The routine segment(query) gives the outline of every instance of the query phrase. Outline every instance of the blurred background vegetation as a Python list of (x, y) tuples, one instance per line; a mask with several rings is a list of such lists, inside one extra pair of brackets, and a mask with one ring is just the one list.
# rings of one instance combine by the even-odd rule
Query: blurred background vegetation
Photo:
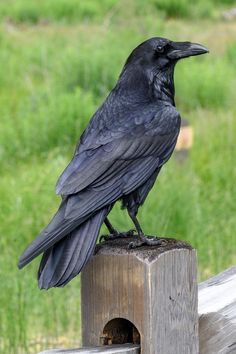
[[(53, 289), (48, 292), (38, 290), (36, 280), (38, 260), (20, 273), (17, 269), (17, 259), (27, 244), (34, 238), (56, 210), (59, 200), (53, 189), (57, 178), (70, 159), (77, 140), (93, 113), (113, 86), (128, 54), (140, 42), (152, 36), (162, 36), (177, 40), (188, 40), (202, 43), (210, 48), (210, 55), (185, 60), (177, 65), (175, 74), (177, 107), (183, 117), (192, 123), (195, 134), (194, 145), (187, 160), (181, 164), (173, 158), (163, 170), (157, 183), (140, 213), (140, 220), (146, 233), (177, 237), (188, 241), (198, 250), (199, 264), (199, 280), (203, 279), (232, 265), (236, 259), (236, 202), (236, 116), (236, 20), (226, 20), (222, 13), (236, 5), (233, 0), (98, 0), (0, 0), (0, 156), (1, 160), (0, 193), (0, 353), (35, 353), (43, 348), (66, 346), (76, 346), (80, 344), (80, 282), (78, 277), (63, 289)], [(112, 213), (111, 219), (119, 229), (129, 229), (131, 225), (126, 213), (117, 206)]]

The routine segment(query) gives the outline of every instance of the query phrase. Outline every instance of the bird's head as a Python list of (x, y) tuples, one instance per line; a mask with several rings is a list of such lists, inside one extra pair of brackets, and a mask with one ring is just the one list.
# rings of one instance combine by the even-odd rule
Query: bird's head
[(152, 97), (165, 100), (168, 100), (174, 104), (174, 81), (173, 77), (175, 64), (178, 60), (192, 56), (200, 55), (208, 52), (208, 49), (202, 45), (189, 42), (175, 42), (164, 38), (156, 37), (148, 40), (142, 43), (133, 50), (128, 58), (122, 71), (118, 82), (119, 86), (125, 89), (125, 95), (129, 92), (139, 100), (141, 96), (145, 99), (148, 97)]
[(140, 64), (144, 68), (152, 68), (161, 70), (169, 66), (173, 66), (178, 60), (189, 57), (203, 54), (208, 53), (208, 49), (202, 45), (194, 43), (188, 42), (176, 42), (163, 38), (158, 37), (154, 37), (142, 43), (134, 49), (127, 60), (126, 65), (130, 65)]

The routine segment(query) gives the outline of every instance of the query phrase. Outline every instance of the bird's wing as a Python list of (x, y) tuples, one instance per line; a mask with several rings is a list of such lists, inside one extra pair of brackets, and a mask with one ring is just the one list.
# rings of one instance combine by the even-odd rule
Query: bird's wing
[[(127, 186), (131, 185), (131, 174), (135, 173), (134, 179), (137, 181), (133, 184), (138, 184), (144, 174), (148, 176), (153, 170), (164, 163), (170, 156), (174, 148), (179, 130), (179, 114), (173, 109), (170, 111), (158, 112), (152, 117), (141, 123), (134, 120), (127, 127), (125, 132), (123, 127), (113, 133), (111, 130), (105, 129), (98, 133), (96, 141), (99, 141), (99, 145), (91, 148), (83, 149), (79, 149), (70, 163), (60, 177), (57, 184), (57, 193), (64, 195), (74, 194), (90, 186), (102, 188), (103, 184), (106, 188), (109, 184), (114, 184), (115, 180), (122, 178), (129, 179), (123, 184)], [(166, 123), (165, 116), (171, 113), (171, 120), (167, 116), (169, 124)], [(150, 163), (150, 167), (146, 166)], [(128, 186), (124, 192), (128, 190)], [(106, 143), (102, 144), (103, 140)]]
[(129, 137), (125, 134), (120, 138), (95, 148), (92, 155), (89, 150), (85, 150), (87, 157), (81, 156), (82, 152), (76, 155), (78, 159), (78, 164), (76, 164), (74, 158), (65, 172), (64, 181), (61, 185), (59, 183), (60, 190), (65, 196), (58, 211), (49, 224), (36, 239), (26, 252), (21, 260), (20, 267), (26, 264), (40, 253), (47, 250), (80, 225), (91, 217), (95, 215), (97, 211), (110, 206), (117, 200), (133, 191), (147, 181), (153, 174), (158, 169), (163, 165), (170, 156), (174, 148), (177, 138), (179, 130), (179, 118), (168, 122), (161, 119), (159, 114), (157, 118), (143, 126), (140, 134), (134, 129)]

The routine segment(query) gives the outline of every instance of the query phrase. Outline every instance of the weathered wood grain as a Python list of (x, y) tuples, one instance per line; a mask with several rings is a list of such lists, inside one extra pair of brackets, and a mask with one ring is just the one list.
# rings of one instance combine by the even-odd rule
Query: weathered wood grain
[[(129, 251), (127, 246), (131, 239), (123, 240), (108, 242), (98, 248), (97, 253), (83, 271), (81, 284), (82, 296), (82, 335), (83, 345), (99, 345), (102, 340), (108, 343), (120, 343), (125, 340), (135, 343), (141, 342), (141, 354), (198, 354), (198, 324), (197, 301), (196, 258), (195, 251), (188, 245), (182, 242), (169, 239), (167, 245), (163, 247), (143, 247)], [(113, 321), (106, 327), (108, 322), (117, 318), (128, 320), (127, 327), (124, 320)]]
[(69, 350), (57, 349), (47, 350), (40, 353), (38, 354), (87, 354), (91, 353), (118, 354), (139, 354), (140, 351), (139, 346), (135, 345), (127, 344), (123, 344), (125, 345), (116, 345), (108, 346), (84, 348), (76, 349), (67, 349)]
[(199, 285), (199, 328), (200, 350), (200, 354), (236, 354), (236, 267), (233, 267), (204, 282)]

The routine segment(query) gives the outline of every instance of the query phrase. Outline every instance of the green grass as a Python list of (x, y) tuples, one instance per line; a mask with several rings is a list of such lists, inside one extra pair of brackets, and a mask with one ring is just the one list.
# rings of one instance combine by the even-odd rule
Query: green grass
[(105, 18), (113, 17), (118, 18), (123, 17), (125, 12), (122, 8), (132, 6), (133, 14), (138, 15), (145, 13), (148, 9), (157, 10), (157, 14), (166, 18), (201, 18), (218, 17), (221, 9), (229, 6), (233, 6), (235, 0), (197, 0), (193, 1), (183, 0), (150, 0), (148, 4), (145, 0), (129, 0), (128, 5), (126, 0), (102, 0), (98, 1), (92, 0), (83, 0), (79, 1), (75, 0), (41, 0), (40, 2), (36, 0), (10, 0), (6, 2), (3, 0), (0, 3), (0, 18), (19, 23), (27, 23), (31, 24), (56, 22), (65, 23), (75, 23), (79, 21), (86, 22), (103, 22)]
[(49, 0), (51, 1), (43, 0), (39, 1), (35, 0), (10, 0), (9, 2), (1, 1), (0, 8), (1, 17), (6, 18), (18, 22), (23, 22), (35, 24), (41, 21), (44, 22), (53, 21), (69, 22), (69, 23), (81, 20), (87, 21), (88, 20), (94, 20), (103, 17), (117, 2), (117, 0), (102, 0), (98, 2), (93, 0), (82, 1), (72, 0)]
[[(204, 279), (235, 263), (236, 245), (234, 234), (236, 226), (235, 182), (236, 174), (235, 162), (236, 158), (235, 140), (236, 132), (235, 110), (236, 46), (234, 24), (221, 22), (219, 15), (217, 21), (212, 21), (215, 13), (230, 5), (229, 0), (212, 10), (212, 2), (197, 1), (193, 4), (183, 0), (176, 6), (176, 0), (162, 1), (153, 0), (145, 7), (143, 1), (129, 1), (125, 3), (112, 0), (101, 1), (20, 1), (0, 2), (1, 17), (0, 36), (0, 150), (1, 165), (0, 186), (0, 285), (0, 353), (18, 354), (38, 351), (51, 346), (75, 346), (80, 344), (80, 290), (79, 277), (63, 289), (53, 289), (48, 292), (38, 290), (36, 280), (38, 260), (20, 273), (16, 266), (20, 253), (45, 225), (56, 210), (60, 199), (53, 193), (56, 179), (69, 161), (77, 140), (93, 113), (113, 86), (126, 58), (133, 47), (148, 37), (159, 35), (178, 40), (190, 40), (203, 43), (210, 48), (210, 55), (184, 60), (176, 66), (176, 103), (182, 116), (190, 121), (194, 128), (194, 144), (187, 161), (181, 164), (173, 158), (163, 169), (157, 182), (139, 216), (144, 229), (147, 233), (164, 235), (189, 241), (198, 250), (199, 266), (199, 278)], [(124, 230), (132, 226), (126, 212), (115, 206), (110, 218), (117, 227)], [(199, 19), (208, 6), (209, 10), (208, 18), (194, 21), (195, 16)], [(216, 39), (215, 32), (222, 34)]]

